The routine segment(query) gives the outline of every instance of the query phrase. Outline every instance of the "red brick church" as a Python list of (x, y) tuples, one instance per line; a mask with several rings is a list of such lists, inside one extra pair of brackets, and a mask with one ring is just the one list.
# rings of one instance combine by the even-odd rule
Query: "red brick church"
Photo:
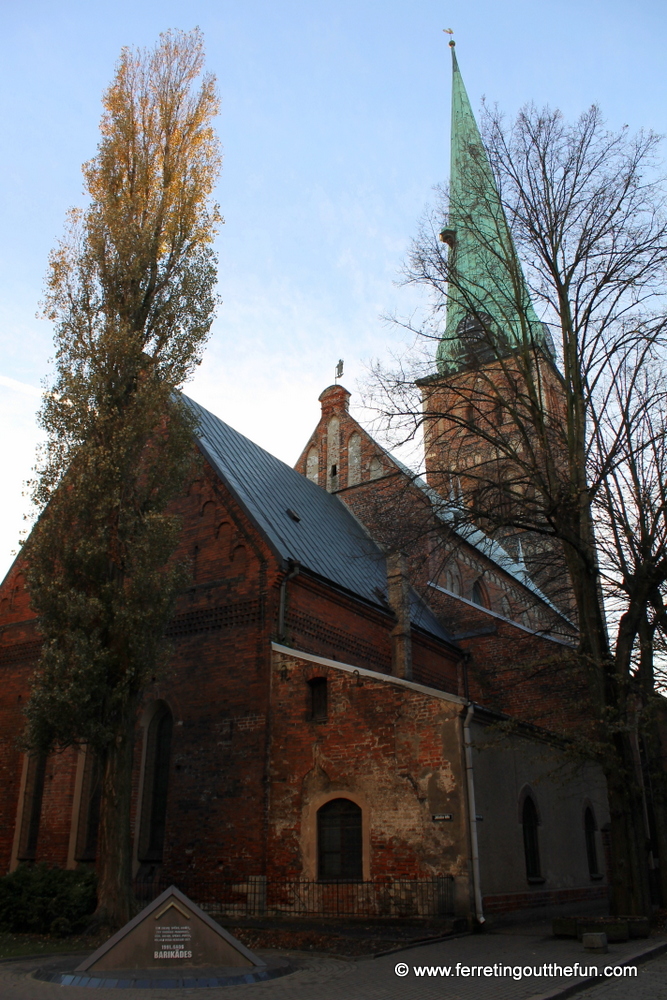
[[(439, 912), (425, 887), (447, 884), (447, 910), (468, 918), (528, 908), (604, 906), (607, 890), (604, 849), (608, 814), (604, 778), (593, 763), (565, 769), (564, 729), (576, 726), (577, 687), (565, 659), (577, 636), (572, 622), (517, 556), (477, 529), (463, 529), (437, 483), (418, 480), (371, 437), (349, 412), (349, 392), (335, 384), (321, 393), (322, 416), (293, 470), (194, 402), (204, 472), (177, 504), (183, 525), (179, 555), (192, 561), (192, 580), (169, 627), (174, 654), (147, 692), (136, 730), (133, 835), (136, 876), (165, 879), (186, 887), (213, 876), (242, 887), (290, 882), (317, 885), (412, 886), (414, 913)], [(16, 747), (40, 645), (38, 623), (30, 608), (19, 556), (0, 588), (0, 873), (32, 861), (72, 868), (96, 862), (98, 790), (95, 762), (83, 749), (29, 759)], [(455, 71), (455, 99), (468, 102)]]

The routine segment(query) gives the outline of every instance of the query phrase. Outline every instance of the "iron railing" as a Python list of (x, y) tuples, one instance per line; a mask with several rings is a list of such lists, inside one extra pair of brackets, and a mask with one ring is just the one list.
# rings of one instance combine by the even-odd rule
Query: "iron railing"
[(135, 881), (135, 893), (139, 901), (148, 903), (173, 883), (197, 904), (210, 913), (238, 917), (278, 916), (293, 917), (307, 916), (330, 917), (386, 917), (390, 918), (427, 917), (447, 917), (453, 915), (453, 876), (441, 876), (425, 879), (387, 879), (367, 881), (319, 881), (278, 879), (256, 876), (233, 880), (215, 875), (194, 874), (185, 876), (140, 878)]

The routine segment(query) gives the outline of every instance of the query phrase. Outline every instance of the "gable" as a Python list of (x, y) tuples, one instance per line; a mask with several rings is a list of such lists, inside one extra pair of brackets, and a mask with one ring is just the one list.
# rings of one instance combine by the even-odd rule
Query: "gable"
[[(276, 554), (285, 564), (294, 563), (323, 579), (385, 610), (386, 606), (387, 577), (384, 553), (344, 503), (233, 429), (200, 405), (184, 397), (199, 421), (198, 444), (213, 469), (227, 487), (236, 497)], [(411, 622), (443, 640), (451, 642), (449, 635), (425, 603), (413, 592), (411, 596)]]

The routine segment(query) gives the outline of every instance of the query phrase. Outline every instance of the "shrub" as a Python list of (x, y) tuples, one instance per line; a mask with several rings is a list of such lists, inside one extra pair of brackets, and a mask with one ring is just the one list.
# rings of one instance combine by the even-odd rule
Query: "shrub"
[(22, 865), (10, 874), (0, 878), (0, 930), (18, 933), (61, 934), (83, 930), (96, 906), (96, 876), (92, 871), (53, 869), (44, 864), (34, 865)]

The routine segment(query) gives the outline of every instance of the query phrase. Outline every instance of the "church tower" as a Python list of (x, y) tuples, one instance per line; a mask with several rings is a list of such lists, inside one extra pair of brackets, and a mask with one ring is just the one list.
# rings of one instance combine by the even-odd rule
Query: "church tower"
[[(525, 508), (527, 524), (535, 524), (541, 515), (532, 470), (544, 460), (544, 475), (555, 475), (553, 441), (557, 438), (563, 410), (552, 340), (547, 326), (539, 321), (528, 290), (492, 170), (461, 75), (452, 40), (452, 94), (451, 161), (448, 218), (441, 232), (441, 274), (447, 282), (446, 324), (436, 352), (437, 372), (419, 381), (423, 401), (426, 475), (429, 485), (461, 507), (466, 516), (496, 538), (562, 611), (569, 605), (569, 587), (559, 544), (548, 537), (548, 523), (544, 535), (517, 527), (516, 511)], [(551, 444), (540, 450), (540, 431), (552, 435)]]

